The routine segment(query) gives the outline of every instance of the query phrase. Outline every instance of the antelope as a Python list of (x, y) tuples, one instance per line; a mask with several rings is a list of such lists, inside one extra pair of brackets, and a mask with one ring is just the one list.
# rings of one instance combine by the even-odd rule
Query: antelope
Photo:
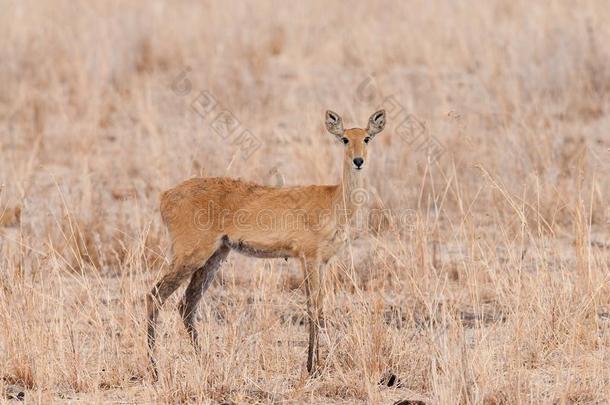
[(321, 372), (318, 345), (319, 328), (324, 326), (323, 308), (324, 292), (322, 285), (325, 265), (347, 242), (347, 229), (360, 204), (353, 197), (364, 188), (363, 170), (367, 157), (367, 146), (385, 126), (386, 118), (384, 109), (370, 115), (366, 129), (356, 128), (344, 129), (342, 117), (330, 110), (325, 115), (325, 129), (344, 145), (342, 182), (337, 185), (315, 185), (292, 187), (272, 187), (224, 177), (190, 179), (161, 194), (160, 210), (171, 239), (173, 259), (169, 270), (147, 295), (147, 336), (150, 361), (154, 380), (158, 379), (158, 370), (154, 356), (155, 334), (159, 308), (186, 279), (190, 280), (178, 309), (196, 352), (200, 350), (195, 322), (198, 303), (212, 282), (221, 264), (232, 249), (247, 256), (262, 258), (297, 258), (301, 264), (306, 292), (309, 332), (307, 370), (313, 377)]

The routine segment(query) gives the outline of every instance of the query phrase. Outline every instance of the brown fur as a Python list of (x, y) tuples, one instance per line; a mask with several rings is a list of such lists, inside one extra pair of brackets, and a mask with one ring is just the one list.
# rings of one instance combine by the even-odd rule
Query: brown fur
[(147, 298), (148, 324), (148, 340), (154, 377), (158, 377), (154, 358), (155, 332), (158, 310), (168, 297), (187, 279), (191, 280), (180, 306), (180, 311), (194, 346), (198, 349), (197, 334), (193, 321), (198, 302), (211, 283), (220, 264), (231, 249), (252, 257), (275, 258), (299, 258), (304, 273), (310, 322), (309, 345), (307, 367), (311, 373), (319, 372), (318, 343), (318, 331), (321, 323), (324, 292), (322, 288), (323, 267), (347, 241), (345, 228), (358, 207), (351, 194), (363, 187), (362, 171), (357, 169), (354, 162), (355, 157), (367, 159), (367, 142), (383, 129), (385, 116), (383, 111), (371, 115), (368, 129), (343, 129), (342, 121), (336, 113), (327, 112), (327, 129), (343, 142), (347, 139), (343, 162), (343, 178), (341, 184), (332, 186), (270, 187), (240, 180), (225, 178), (192, 178), (161, 194), (160, 213), (171, 237), (174, 259), (170, 270), (153, 289)]

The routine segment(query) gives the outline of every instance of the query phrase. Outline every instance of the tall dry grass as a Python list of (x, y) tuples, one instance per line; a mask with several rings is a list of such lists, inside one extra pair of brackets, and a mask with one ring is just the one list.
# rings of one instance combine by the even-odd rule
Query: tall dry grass
[[(0, 11), (0, 390), (23, 386), (28, 403), (329, 402), (391, 403), (405, 398), (440, 404), (605, 403), (610, 401), (609, 175), (610, 121), (610, 9), (604, 1), (534, 3), (523, 1), (457, 2), (452, 1), (256, 3), (131, 1), (1, 1)], [(304, 293), (296, 264), (232, 256), (201, 305), (202, 355), (194, 355), (175, 309), (178, 295), (163, 309), (159, 350), (161, 381), (153, 386), (146, 377), (143, 297), (167, 265), (168, 243), (156, 208), (159, 192), (193, 175), (234, 175), (270, 184), (334, 183), (340, 178), (340, 148), (321, 127), (325, 108), (341, 112), (348, 125), (359, 126), (388, 97), (401, 104), (403, 115), (393, 110), (388, 128), (371, 145), (368, 174), (372, 197), (368, 205), (385, 211), (328, 269), (323, 377), (311, 381), (304, 371), (306, 340)], [(205, 90), (219, 102), (215, 112), (227, 108), (263, 146), (247, 160), (236, 138), (223, 139), (190, 105)], [(399, 124), (408, 113), (420, 132), (443, 145), (444, 152), (436, 161), (401, 132)], [(186, 68), (191, 69), (179, 88), (171, 85)]]

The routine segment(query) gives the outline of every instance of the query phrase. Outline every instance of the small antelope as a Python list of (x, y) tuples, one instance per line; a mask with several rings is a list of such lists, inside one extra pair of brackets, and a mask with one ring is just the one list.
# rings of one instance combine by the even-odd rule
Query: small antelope
[(307, 361), (307, 370), (311, 375), (319, 374), (318, 333), (323, 321), (323, 267), (347, 241), (346, 228), (359, 206), (353, 195), (364, 190), (363, 172), (369, 143), (384, 129), (386, 119), (385, 110), (379, 110), (369, 118), (367, 129), (344, 129), (341, 117), (332, 111), (326, 111), (325, 125), (328, 131), (344, 144), (343, 177), (339, 185), (315, 185), (295, 187), (269, 187), (230, 178), (196, 178), (188, 180), (163, 193), (160, 200), (161, 215), (169, 231), (172, 243), (173, 261), (170, 269), (154, 287), (147, 297), (148, 333), (148, 344), (153, 376), (156, 381), (158, 374), (154, 353), (156, 324), (160, 307), (183, 282), (191, 278), (178, 310), (195, 348), (199, 352), (198, 334), (194, 322), (199, 301), (212, 282), (220, 266), (232, 249), (255, 258), (299, 258), (302, 267), (306, 289), (309, 321), (309, 341)]

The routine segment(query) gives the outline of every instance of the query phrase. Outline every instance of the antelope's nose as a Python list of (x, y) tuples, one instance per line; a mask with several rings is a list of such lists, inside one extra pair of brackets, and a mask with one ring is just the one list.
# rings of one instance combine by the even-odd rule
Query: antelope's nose
[(363, 164), (364, 164), (364, 159), (360, 157), (357, 157), (353, 159), (353, 162), (357, 169), (361, 169)]

